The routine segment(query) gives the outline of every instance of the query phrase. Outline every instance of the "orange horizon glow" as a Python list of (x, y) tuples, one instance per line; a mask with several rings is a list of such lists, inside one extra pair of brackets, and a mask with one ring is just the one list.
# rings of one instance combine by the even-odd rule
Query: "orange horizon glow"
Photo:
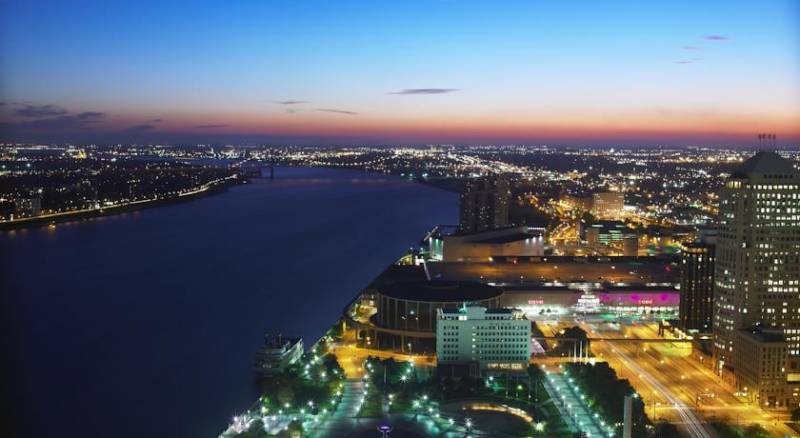
[[(198, 132), (216, 135), (226, 134), (255, 136), (264, 135), (356, 137), (406, 137), (418, 139), (426, 138), (458, 141), (473, 138), (481, 141), (495, 139), (544, 139), (555, 140), (565, 138), (576, 140), (646, 138), (654, 139), (679, 137), (688, 141), (692, 138), (705, 139), (709, 137), (749, 140), (758, 132), (775, 132), (781, 140), (800, 141), (800, 121), (787, 116), (759, 117), (731, 114), (682, 115), (585, 113), (577, 117), (568, 117), (559, 115), (500, 117), (492, 118), (473, 116), (429, 116), (380, 118), (376, 116), (313, 113), (301, 114), (243, 114), (187, 114), (165, 117), (163, 122), (153, 126), (152, 135)], [(225, 125), (206, 129), (196, 127), (203, 124)], [(116, 121), (117, 126), (125, 126), (134, 122)]]

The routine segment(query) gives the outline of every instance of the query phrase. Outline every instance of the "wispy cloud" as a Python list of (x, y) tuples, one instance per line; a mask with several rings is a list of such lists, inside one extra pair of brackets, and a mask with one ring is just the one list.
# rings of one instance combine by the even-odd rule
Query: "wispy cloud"
[(332, 113), (347, 115), (358, 115), (358, 113), (356, 112), (338, 109), (322, 108), (317, 108), (316, 111)]
[(679, 60), (677, 61), (673, 61), (677, 64), (690, 64), (694, 62), (695, 61), (689, 60)]
[(272, 100), (270, 102), (282, 105), (294, 105), (301, 104), (310, 103), (309, 101), (301, 100)]
[(398, 91), (394, 92), (390, 92), (389, 94), (400, 95), (422, 95), (443, 94), (458, 91), (458, 89), (448, 88), (418, 88), (414, 89), (405, 89)]
[(146, 132), (155, 129), (155, 126), (151, 124), (139, 124), (141, 125), (136, 125), (126, 129), (127, 132), (136, 133)]
[(23, 107), (16, 110), (16, 115), (29, 118), (37, 118), (52, 117), (67, 114), (67, 110), (61, 107), (52, 104), (42, 105), (36, 105), (24, 104)]
[(721, 35), (707, 35), (703, 37), (705, 40), (714, 41), (725, 41), (730, 39), (729, 37)]
[(11, 123), (0, 124), (0, 127), (14, 130), (18, 132), (34, 132), (38, 133), (57, 132), (84, 131), (92, 128), (93, 124), (103, 121), (105, 118), (105, 113), (101, 112), (90, 111), (71, 115), (67, 114), (54, 117), (41, 118)]
[(702, 49), (701, 47), (689, 45), (688, 45), (681, 46), (681, 49), (687, 51), (701, 51)]
[(75, 117), (80, 120), (86, 121), (92, 123), (100, 119), (104, 118), (106, 114), (103, 112), (96, 112), (93, 111), (89, 112), (83, 112), (76, 115)]
[(156, 118), (151, 120), (150, 119), (150, 123), (160, 123), (164, 120), (160, 118)]
[(212, 129), (223, 128), (229, 126), (226, 124), (204, 124), (202, 125), (198, 125), (194, 126), (194, 128), (199, 129)]

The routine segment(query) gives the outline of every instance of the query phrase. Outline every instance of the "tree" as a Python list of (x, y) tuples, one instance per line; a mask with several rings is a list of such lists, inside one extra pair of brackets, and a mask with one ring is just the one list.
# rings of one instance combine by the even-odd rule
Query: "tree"
[(659, 422), (655, 427), (654, 438), (670, 438), (680, 436), (678, 429), (675, 425), (667, 422)]
[(561, 337), (567, 338), (580, 339), (587, 339), (587, 335), (586, 331), (581, 328), (577, 326), (573, 326), (566, 329)]
[(800, 407), (796, 407), (791, 410), (791, 419), (793, 422), (797, 422), (800, 421)]
[(760, 425), (755, 423), (746, 427), (743, 434), (744, 438), (769, 438), (770, 436), (767, 430)]
[(276, 397), (282, 406), (286, 404), (290, 404), (290, 405), (294, 403), (294, 390), (287, 385), (283, 385), (278, 391)]
[(302, 424), (298, 421), (293, 421), (288, 425), (287, 430), (288, 435), (293, 438), (300, 437), (302, 436), (303, 430)]

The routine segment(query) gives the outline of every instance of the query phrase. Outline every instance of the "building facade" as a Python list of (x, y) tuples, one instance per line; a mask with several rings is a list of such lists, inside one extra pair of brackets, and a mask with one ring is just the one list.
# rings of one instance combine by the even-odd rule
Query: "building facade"
[(628, 257), (634, 257), (638, 256), (639, 252), (639, 236), (636, 234), (628, 234), (623, 237), (623, 256)]
[[(636, 231), (627, 226), (623, 221), (605, 220), (589, 223), (583, 221), (579, 222), (579, 236), (590, 245), (594, 245), (601, 244), (608, 245), (613, 243), (622, 242), (627, 238), (632, 239), (639, 239)], [(637, 240), (636, 248), (638, 252), (638, 240)]]
[(521, 310), (504, 308), (496, 309), (475, 306), (456, 309), (442, 309), (438, 311), (436, 338), (437, 365), (443, 369), (466, 368), (471, 375), (495, 372), (527, 372), (528, 363), (531, 353), (530, 322)]
[(681, 256), (680, 308), (679, 312), (680, 328), (684, 330), (695, 330), (701, 333), (708, 333), (712, 331), (713, 311), (713, 299), (715, 252), (715, 245), (697, 242), (683, 246)]
[[(770, 397), (776, 401), (769, 407), (785, 407), (789, 404), (797, 405), (795, 374), (800, 373), (800, 174), (788, 160), (775, 153), (762, 151), (741, 164), (726, 181), (720, 192), (719, 211), (714, 280), (714, 317), (713, 322), (715, 363), (719, 369), (732, 369), (740, 388), (748, 381), (743, 374), (745, 366), (758, 360), (749, 354), (760, 349), (746, 348), (739, 332), (753, 327), (781, 334), (787, 344), (782, 367), (788, 370), (786, 379), (782, 382), (781, 393), (757, 394), (760, 403), (767, 403), (762, 397)], [(751, 338), (747, 342), (758, 342), (757, 338)], [(741, 351), (736, 350), (739, 343)]]
[(786, 368), (787, 344), (784, 335), (779, 331), (771, 333), (757, 329), (739, 330), (734, 344), (737, 354), (748, 360), (735, 360), (736, 373), (739, 389), (750, 397), (757, 398), (761, 406), (768, 407), (792, 406), (792, 399), (797, 397), (796, 383), (787, 388), (787, 381), (790, 376)]
[(510, 191), (508, 180), (502, 176), (495, 176), (469, 180), (460, 195), (460, 230), (466, 232), (478, 232), (508, 226)]
[(399, 282), (382, 285), (378, 290), (376, 296), (377, 313), (371, 318), (373, 325), (367, 329), (377, 341), (379, 348), (397, 350), (405, 352), (419, 352), (436, 351), (435, 339), (438, 310), (442, 309), (457, 310), (467, 304), (476, 305), (492, 308), (499, 307), (503, 290), (483, 283), (463, 281), (435, 281), (424, 281)]
[(620, 192), (600, 192), (592, 195), (592, 204), (591, 213), (598, 218), (613, 219), (617, 219), (622, 215), (624, 207), (624, 193)]
[(437, 244), (441, 249), (441, 260), (446, 261), (471, 262), (490, 260), (494, 257), (515, 257), (544, 256), (544, 239), (542, 233), (530, 230), (526, 227), (522, 226), (475, 233), (462, 233), (443, 237), (440, 244), (432, 238), (430, 245), (430, 254), (436, 254)]

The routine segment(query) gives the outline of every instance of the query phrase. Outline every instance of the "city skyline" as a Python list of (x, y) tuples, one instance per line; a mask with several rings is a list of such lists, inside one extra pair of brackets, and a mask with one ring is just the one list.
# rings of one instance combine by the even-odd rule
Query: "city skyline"
[(656, 5), (617, 2), (600, 5), (511, 2), (502, 5), (439, 1), (382, 5), (363, 2), (242, 3), (221, 6), (210, 2), (191, 8), (133, 2), (109, 4), (3, 3), (1, 18), (0, 142), (351, 144), (528, 143), (560, 145), (717, 146), (755, 146), (757, 132), (776, 132), (778, 148), (793, 148), (800, 142), (800, 74), (796, 3), (684, 2)]
[(0, 436), (62, 436), (270, 438), (415, 437), (800, 438), (800, 0), (668, 2), (546, 0), (266, 0), (176, 2), (144, 0), (0, 0), (0, 254), (8, 254), (0, 265), (7, 415)]

